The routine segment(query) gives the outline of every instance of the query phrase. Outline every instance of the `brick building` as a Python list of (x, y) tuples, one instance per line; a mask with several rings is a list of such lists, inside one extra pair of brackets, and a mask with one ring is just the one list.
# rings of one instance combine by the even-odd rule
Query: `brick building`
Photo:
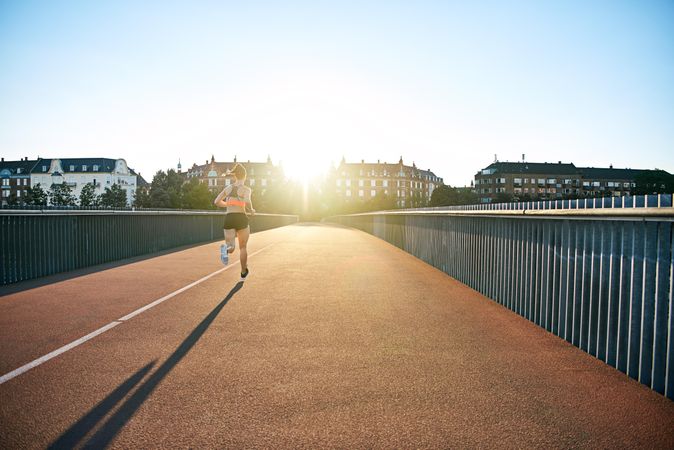
[(572, 163), (499, 162), (497, 161), (478, 172), (475, 176), (475, 189), (481, 203), (489, 203), (497, 199), (499, 195), (510, 196), (515, 199), (527, 198), (552, 199), (605, 196), (619, 196), (629, 194), (635, 185), (635, 176), (645, 171), (641, 169), (616, 169), (611, 166), (607, 168), (577, 167)]
[[(186, 181), (196, 178), (200, 182), (206, 184), (211, 192), (218, 193), (232, 182), (234, 178), (225, 176), (227, 170), (231, 170), (238, 161), (235, 155), (233, 162), (216, 162), (213, 155), (211, 160), (202, 165), (195, 164), (185, 173)], [(285, 178), (282, 166), (273, 164), (269, 156), (266, 162), (238, 162), (246, 168), (247, 174), (246, 184), (262, 195), (266, 189), (272, 186), (276, 186), (282, 184)]]
[(404, 165), (401, 157), (398, 163), (367, 163), (363, 160), (359, 163), (347, 163), (344, 157), (338, 167), (332, 169), (328, 176), (328, 186), (333, 186), (337, 195), (346, 201), (368, 201), (382, 194), (395, 199), (397, 207), (414, 207), (427, 205), (435, 188), (443, 184), (443, 180), (430, 170), (419, 169), (414, 162), (412, 166)]

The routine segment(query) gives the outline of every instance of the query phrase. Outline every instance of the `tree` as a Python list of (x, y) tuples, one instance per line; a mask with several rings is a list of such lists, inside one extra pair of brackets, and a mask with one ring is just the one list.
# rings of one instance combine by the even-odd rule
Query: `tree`
[(513, 197), (510, 193), (497, 193), (493, 200), (493, 203), (508, 203), (513, 201)]
[(182, 207), (182, 188), (184, 181), (183, 177), (174, 170), (170, 169), (165, 173), (161, 170), (156, 173), (151, 184), (150, 191), (150, 206), (160, 208), (172, 208), (176, 209)]
[(127, 206), (127, 195), (125, 190), (115, 183), (110, 188), (106, 188), (105, 191), (101, 196), (100, 202), (102, 206), (122, 208)]
[(151, 208), (151, 201), (149, 193), (147, 187), (140, 187), (136, 189), (134, 196), (133, 206), (140, 208)]
[(638, 174), (635, 178), (635, 183), (636, 185), (632, 193), (635, 195), (654, 194), (663, 193), (674, 193), (674, 176), (663, 170), (646, 170)]
[(27, 188), (25, 202), (27, 205), (38, 206), (46, 206), (48, 201), (48, 196), (46, 192), (42, 188), (40, 183), (35, 184), (37, 185)]
[(72, 188), (68, 185), (63, 183), (61, 184), (52, 184), (49, 193), (49, 199), (51, 204), (55, 206), (76, 206), (76, 197), (72, 193)]
[(100, 196), (95, 193), (95, 185), (92, 183), (87, 183), (82, 189), (80, 194), (79, 201), (81, 207), (94, 207), (99, 205), (100, 201)]
[(477, 195), (467, 188), (453, 188), (447, 185), (441, 185), (433, 190), (429, 206), (435, 207), (440, 206), (447, 206), (460, 205), (473, 204), (477, 203)]
[(207, 186), (205, 184), (201, 183), (194, 177), (190, 182), (183, 185), (182, 188), (182, 206), (186, 209), (212, 209), (215, 207), (213, 203), (214, 198)]

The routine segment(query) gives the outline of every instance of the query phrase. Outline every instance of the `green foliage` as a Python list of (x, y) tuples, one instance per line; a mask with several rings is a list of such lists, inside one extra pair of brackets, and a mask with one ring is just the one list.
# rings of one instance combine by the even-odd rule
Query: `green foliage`
[(641, 171), (635, 178), (635, 183), (636, 185), (632, 193), (635, 195), (654, 194), (663, 193), (674, 193), (674, 176), (663, 170), (656, 170)]
[(72, 189), (69, 185), (63, 184), (52, 184), (52, 185), (48, 194), (51, 205), (56, 206), (76, 206), (76, 197), (72, 193)]
[(182, 185), (182, 193), (181, 197), (182, 201), (182, 207), (186, 209), (212, 209), (216, 207), (213, 205), (214, 197), (206, 185), (199, 182), (195, 177), (189, 182)]
[(40, 183), (38, 183), (34, 186), (30, 187), (26, 190), (26, 194), (25, 201), (27, 205), (38, 206), (46, 206), (48, 201), (48, 195), (42, 187)]
[(79, 201), (80, 207), (92, 207), (99, 206), (100, 200), (100, 196), (96, 194), (95, 189), (95, 185), (92, 183), (87, 183), (82, 189), (80, 193)]
[(468, 189), (459, 189), (446, 185), (441, 185), (434, 189), (431, 195), (431, 198), (429, 206), (435, 207), (440, 206), (464, 205), (478, 203), (477, 195)]
[(115, 183), (110, 188), (106, 188), (104, 193), (101, 195), (100, 202), (101, 206), (110, 207), (123, 208), (127, 206), (127, 195), (125, 190)]
[(149, 193), (147, 188), (143, 187), (140, 187), (136, 189), (134, 196), (133, 206), (140, 208), (148, 208), (152, 207)]
[(497, 193), (493, 199), (493, 203), (506, 203), (513, 202), (514, 200), (513, 195), (508, 193)]
[(150, 191), (150, 203), (151, 207), (160, 208), (170, 208), (177, 209), (181, 208), (183, 204), (182, 199), (183, 194), (182, 189), (184, 181), (183, 177), (174, 170), (170, 169), (165, 173), (161, 170), (156, 173), (151, 184)]

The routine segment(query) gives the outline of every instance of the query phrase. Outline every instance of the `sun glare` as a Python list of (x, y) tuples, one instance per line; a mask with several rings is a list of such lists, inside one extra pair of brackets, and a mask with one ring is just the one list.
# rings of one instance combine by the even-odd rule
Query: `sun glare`
[(316, 180), (325, 174), (329, 167), (329, 162), (325, 163), (315, 159), (307, 157), (308, 158), (296, 158), (292, 160), (283, 162), (283, 169), (285, 174), (288, 178), (305, 186)]

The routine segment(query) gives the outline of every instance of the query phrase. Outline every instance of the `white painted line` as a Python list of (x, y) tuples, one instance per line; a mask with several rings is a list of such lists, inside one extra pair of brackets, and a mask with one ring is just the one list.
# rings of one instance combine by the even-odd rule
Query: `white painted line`
[(93, 332), (70, 343), (21, 367), (0, 377), (0, 384), (1, 384), (53, 358), (97, 336), (122, 323), (118, 321), (114, 321), (98, 329)]
[[(20, 367), (0, 377), (0, 385), (51, 359), (56, 357), (117, 326), (151, 308), (185, 291), (210, 278), (236, 265), (239, 261), (218, 270), (194, 282), (144, 306), (125, 316), (102, 327), (82, 337)], [(259, 253), (268, 248), (274, 244), (270, 244), (249, 255), (249, 258)]]

